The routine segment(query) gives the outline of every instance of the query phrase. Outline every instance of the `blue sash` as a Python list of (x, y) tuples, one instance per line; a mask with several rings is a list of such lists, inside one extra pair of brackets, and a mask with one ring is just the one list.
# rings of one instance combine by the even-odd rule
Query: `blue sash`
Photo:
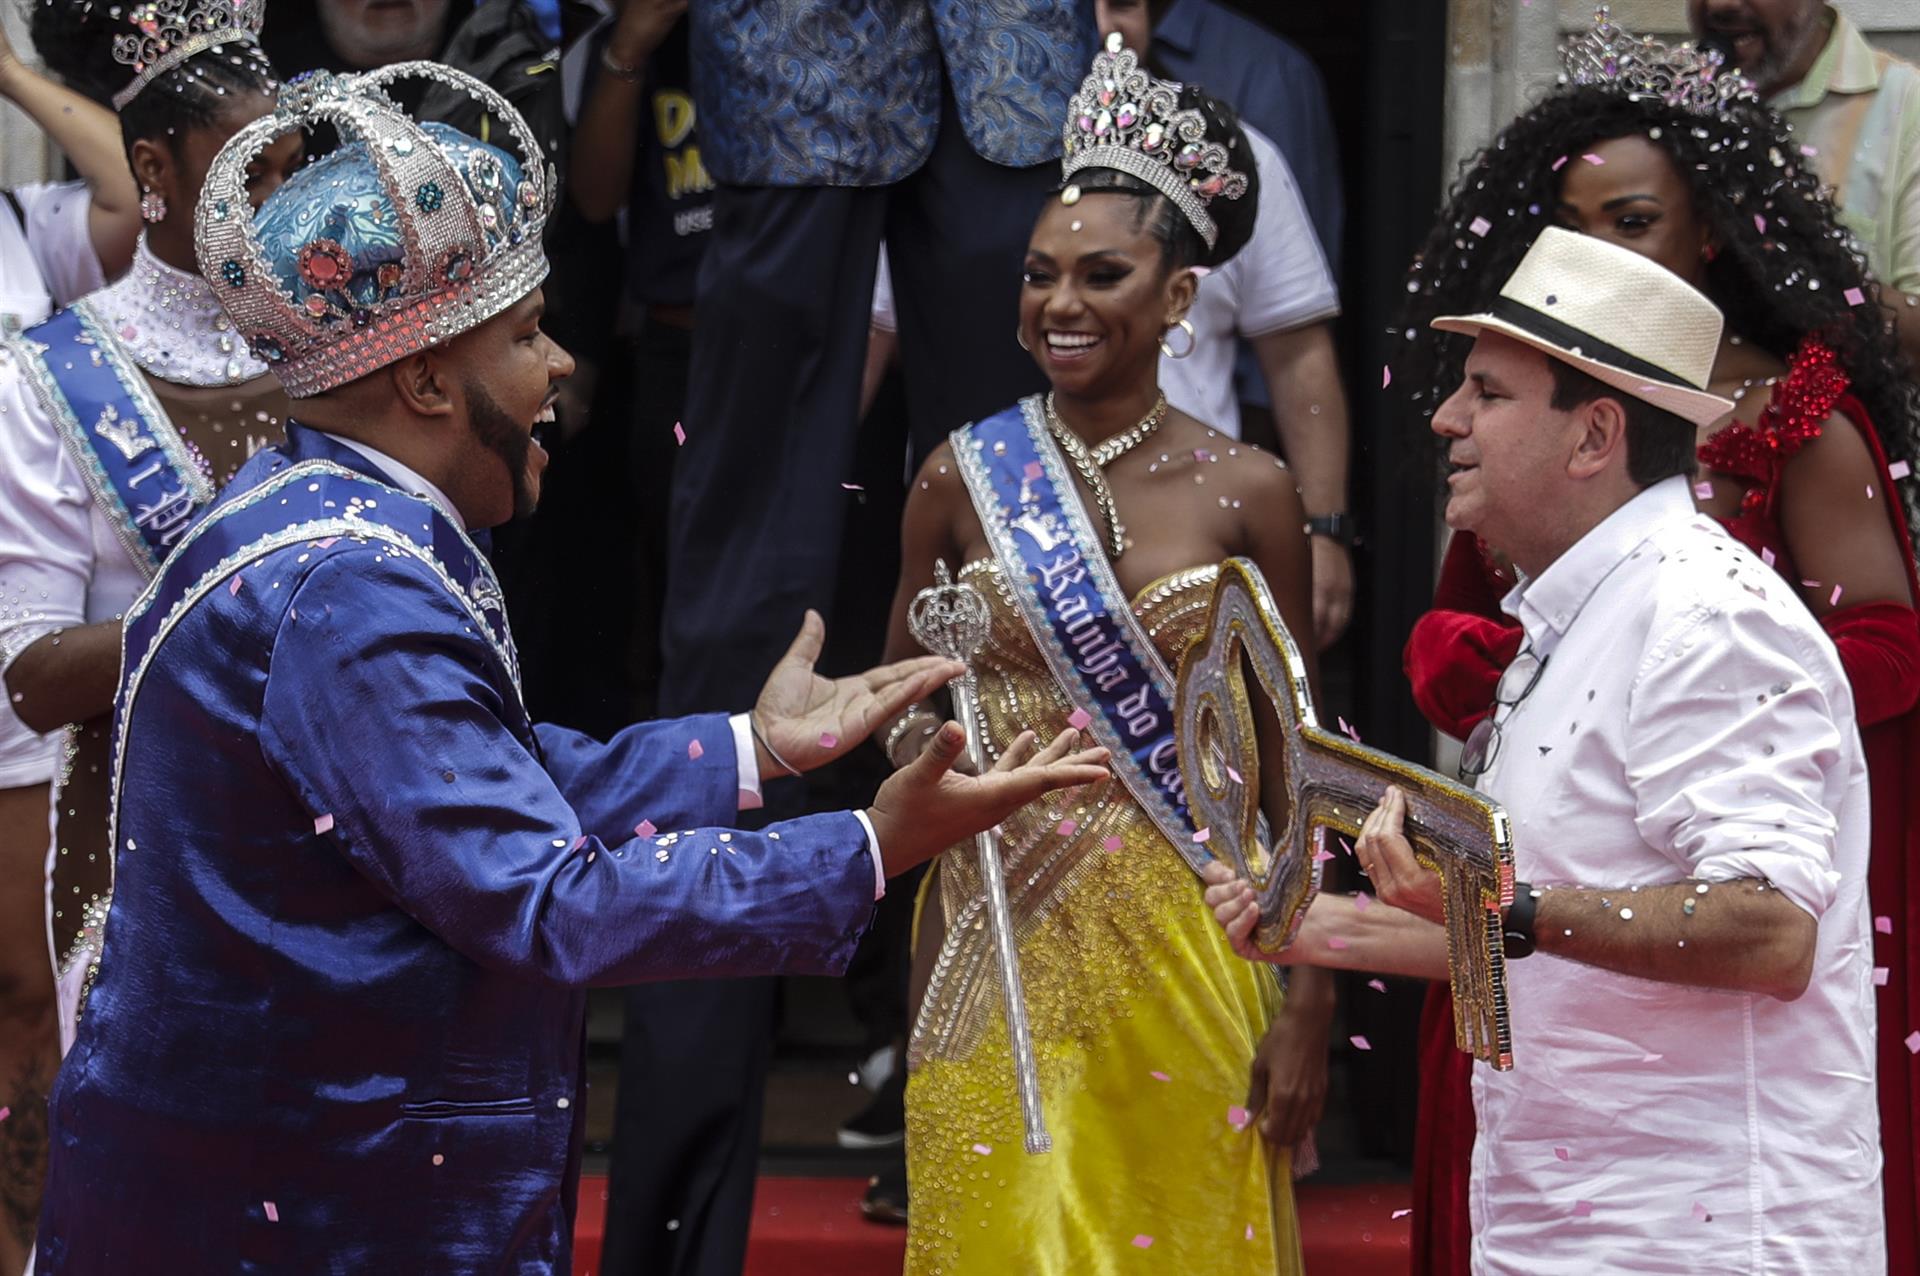
[(1112, 768), (1164, 836), (1196, 870), (1212, 857), (1195, 841), (1175, 740), (1175, 679), (1138, 622), (1077, 492), (1065, 461), (1047, 430), (1041, 398), (1034, 396), (1005, 411), (953, 433), (949, 440), (990, 546), (1042, 656), (1068, 699), (1091, 714), (1090, 731), (1112, 754)]
[(136, 567), (150, 579), (200, 510), (214, 498), (214, 488), (149, 387), (146, 378), (82, 300), (22, 334), (18, 343), (27, 347), (19, 361), (33, 383), (38, 398), (81, 471), (92, 496), (106, 514)]

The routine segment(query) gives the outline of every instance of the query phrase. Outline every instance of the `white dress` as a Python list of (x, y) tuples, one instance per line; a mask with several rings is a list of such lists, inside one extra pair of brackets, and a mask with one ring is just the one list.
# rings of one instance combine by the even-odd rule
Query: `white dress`
[[(23, 336), (0, 348), (0, 678), (24, 649), (65, 628), (118, 619), (147, 582), (147, 574), (133, 559), (110, 515), (95, 499), (24, 365)], [(162, 263), (149, 252), (143, 237), (128, 275), (84, 299), (94, 316), (142, 371), (172, 386), (234, 391), (233, 406), (259, 398), (255, 381), (271, 373), (247, 353), (204, 280)], [(53, 863), (59, 851), (54, 831), (59, 795), (82, 751), (75, 728), (40, 735), (21, 722), (10, 695), (0, 710), (0, 788), (55, 783), (55, 803), (50, 815), (47, 911), (51, 952), (54, 927)], [(62, 1050), (70, 1043), (82, 980), (96, 953), (73, 950), (52, 954), (59, 980)], [(279, 438), (279, 419), (254, 421), (252, 415), (213, 460), (219, 473), (228, 472), (259, 446)], [(93, 912), (103, 901), (60, 901)]]
[(0, 199), (0, 327), (26, 327), (43, 321), (53, 310), (102, 287), (105, 281), (89, 232), (91, 196), (83, 181), (52, 184), (30, 184), (13, 188), (11, 193), (20, 208), (18, 217), (10, 203)]

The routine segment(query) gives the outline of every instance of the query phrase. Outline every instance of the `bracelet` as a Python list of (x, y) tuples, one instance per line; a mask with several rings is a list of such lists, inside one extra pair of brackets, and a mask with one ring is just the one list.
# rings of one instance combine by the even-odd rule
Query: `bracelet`
[(644, 67), (631, 66), (618, 62), (612, 55), (610, 46), (603, 48), (600, 60), (602, 70), (620, 80), (632, 83), (642, 82), (645, 77)]
[(748, 715), (750, 730), (753, 737), (767, 752), (791, 777), (800, 778), (805, 774), (785, 760), (779, 752), (775, 750), (759, 726), (756, 715), (751, 710)]
[(922, 735), (932, 734), (938, 728), (939, 722), (937, 716), (926, 710), (915, 708), (899, 719), (890, 731), (883, 748), (883, 752), (889, 762), (898, 769), (901, 764), (895, 759), (895, 749), (914, 723), (923, 720), (928, 720), (930, 724), (922, 729)]

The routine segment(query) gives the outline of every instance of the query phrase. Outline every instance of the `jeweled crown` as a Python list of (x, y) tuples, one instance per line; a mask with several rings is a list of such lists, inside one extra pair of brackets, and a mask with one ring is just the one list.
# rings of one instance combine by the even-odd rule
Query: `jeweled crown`
[[(523, 117), (496, 92), (473, 77), (436, 63), (408, 61), (353, 76), (315, 72), (282, 86), (276, 111), (242, 128), (216, 156), (203, 186), (196, 214), (196, 248), (203, 275), (255, 354), (273, 369), (291, 398), (306, 397), (337, 386), (482, 324), (534, 290), (548, 274), (542, 236), (556, 181)], [(520, 159), (445, 124), (414, 122), (387, 96), (387, 85), (408, 78), (427, 78), (470, 94), (513, 139)], [(333, 123), (342, 138), (339, 149), (296, 173), (250, 217), (247, 167), (279, 137), (323, 123)]]
[(1124, 47), (1120, 34), (1112, 33), (1076, 94), (1071, 98), (1063, 134), (1063, 177), (1070, 180), (1075, 173), (1086, 168), (1113, 168), (1152, 183), (1178, 207), (1211, 250), (1218, 238), (1218, 228), (1207, 210), (1215, 198), (1239, 199), (1249, 187), (1245, 174), (1231, 168), (1227, 147), (1207, 137), (1207, 119), (1199, 109), (1179, 107), (1182, 85), (1153, 78), (1140, 67), (1138, 54)]
[(265, 0), (145, 0), (128, 11), (125, 18), (137, 31), (114, 38), (113, 57), (137, 72), (134, 79), (111, 97), (115, 110), (123, 110), (151, 82), (201, 52), (231, 42), (256, 43), (265, 17)]
[(1694, 114), (1715, 116), (1733, 101), (1758, 99), (1752, 83), (1735, 68), (1726, 67), (1721, 52), (1685, 42), (1669, 45), (1649, 35), (1635, 35), (1611, 21), (1610, 6), (1597, 5), (1592, 29), (1561, 42), (1562, 85), (1611, 87), (1630, 94), (1651, 97)]

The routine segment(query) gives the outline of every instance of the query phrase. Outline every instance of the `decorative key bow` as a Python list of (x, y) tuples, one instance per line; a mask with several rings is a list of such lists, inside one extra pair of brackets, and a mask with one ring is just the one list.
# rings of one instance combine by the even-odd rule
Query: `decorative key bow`
[[(1224, 563), (1214, 589), (1208, 633), (1181, 660), (1175, 712), (1180, 763), (1194, 824), (1208, 833), (1207, 849), (1253, 883), (1262, 909), (1255, 942), (1270, 952), (1292, 942), (1319, 883), (1316, 851), (1322, 829), (1354, 837), (1390, 783), (1403, 789), (1409, 801), (1406, 834), (1418, 860), (1443, 878), (1457, 1046), (1501, 1070), (1512, 1067), (1500, 910), (1514, 894), (1509, 820), (1501, 807), (1474, 791), (1431, 771), (1323, 729), (1316, 719), (1302, 659), (1256, 566), (1237, 557)], [(1249, 666), (1279, 718), (1285, 742), (1281, 762), (1287, 793), (1267, 809), (1274, 822), (1270, 846), (1262, 847), (1256, 833), (1261, 807), (1261, 762), (1246, 675)]]

